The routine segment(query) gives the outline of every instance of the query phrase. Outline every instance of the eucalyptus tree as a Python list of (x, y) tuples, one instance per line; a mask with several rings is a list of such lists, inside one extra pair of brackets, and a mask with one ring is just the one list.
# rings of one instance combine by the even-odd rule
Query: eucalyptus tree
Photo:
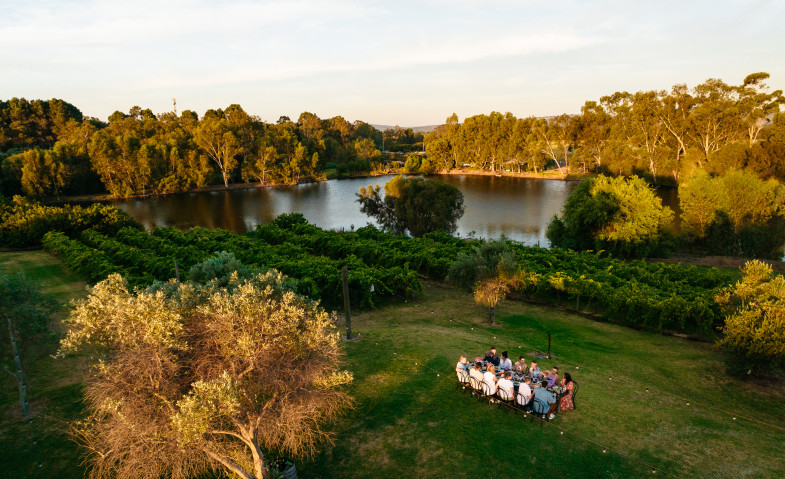
[(687, 153), (688, 134), (690, 126), (690, 112), (695, 104), (694, 98), (690, 94), (686, 84), (677, 84), (672, 87), (670, 93), (663, 91), (659, 93), (660, 108), (657, 116), (667, 131), (672, 141), (673, 145), (670, 149), (672, 161), (668, 162), (671, 175), (677, 182), (684, 169), (682, 159)]
[(228, 187), (230, 177), (237, 164), (236, 156), (241, 150), (241, 145), (229, 121), (225, 118), (206, 114), (197, 127), (194, 133), (195, 142), (199, 146), (218, 168), (222, 176), (224, 186)]
[(611, 124), (611, 117), (600, 104), (594, 101), (587, 101), (581, 108), (581, 114), (577, 118), (577, 125), (576, 140), (580, 150), (579, 154), (591, 158), (598, 169), (602, 167), (610, 134)]
[(749, 74), (744, 80), (742, 85), (738, 87), (738, 108), (742, 123), (746, 130), (749, 146), (752, 147), (761, 131), (769, 122), (769, 118), (779, 111), (780, 105), (785, 103), (782, 90), (769, 91), (769, 87), (763, 82), (771, 76), (764, 72)]
[(698, 165), (703, 166), (704, 161), (708, 161), (711, 154), (739, 137), (741, 123), (736, 99), (737, 89), (718, 79), (709, 79), (693, 88), (693, 96), (695, 103), (689, 115), (690, 126), (688, 132), (691, 143), (701, 151), (703, 158)]
[(117, 117), (105, 128), (98, 130), (92, 137), (88, 150), (94, 168), (100, 177), (103, 184), (110, 193), (117, 196), (128, 196), (144, 192), (150, 185), (149, 181), (151, 176), (150, 165), (139, 154), (142, 144), (140, 121), (130, 116), (122, 118)]

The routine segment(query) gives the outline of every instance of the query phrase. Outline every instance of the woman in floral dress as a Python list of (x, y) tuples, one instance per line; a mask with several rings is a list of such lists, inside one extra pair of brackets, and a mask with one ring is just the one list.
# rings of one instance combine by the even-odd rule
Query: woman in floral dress
[(563, 378), (561, 382), (562, 386), (564, 386), (566, 393), (559, 401), (559, 409), (563, 411), (564, 410), (569, 410), (574, 409), (573, 398), (573, 390), (574, 386), (573, 382), (569, 373), (565, 373)]

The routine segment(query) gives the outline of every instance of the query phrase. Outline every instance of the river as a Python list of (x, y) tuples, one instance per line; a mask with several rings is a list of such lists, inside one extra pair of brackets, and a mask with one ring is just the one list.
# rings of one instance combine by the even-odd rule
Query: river
[[(309, 222), (325, 229), (352, 229), (374, 222), (361, 212), (355, 196), (361, 187), (378, 184), (383, 185), (391, 176), (344, 179), (289, 186), (175, 194), (166, 196), (121, 200), (114, 202), (148, 229), (164, 226), (172, 226), (182, 229), (198, 226), (227, 229), (240, 233), (253, 229), (255, 225), (269, 222), (281, 213), (301, 212)], [(545, 235), (548, 223), (554, 215), (559, 214), (568, 194), (577, 186), (578, 182), (524, 178), (484, 176), (437, 175), (436, 178), (458, 187), (464, 195), (465, 213), (458, 223), (457, 235), (496, 238), (502, 235), (529, 245), (550, 245)], [(678, 210), (677, 191), (671, 188), (658, 189), (664, 204)]]

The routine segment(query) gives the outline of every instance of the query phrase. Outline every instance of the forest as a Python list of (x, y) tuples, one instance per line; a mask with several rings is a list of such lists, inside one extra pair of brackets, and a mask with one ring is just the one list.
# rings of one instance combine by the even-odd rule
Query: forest
[(363, 122), (350, 123), (341, 117), (323, 120), (308, 112), (301, 114), (296, 123), (284, 116), (272, 125), (246, 113), (239, 105), (230, 105), (226, 109), (208, 110), (201, 118), (193, 111), (169, 112), (156, 115), (150, 110), (135, 106), (126, 114), (116, 111), (105, 122), (83, 115), (75, 106), (58, 99), (45, 101), (14, 98), (0, 103), (0, 154), (3, 176), (1, 193), (7, 196), (21, 193), (41, 197), (108, 192), (112, 196), (128, 196), (172, 193), (217, 184), (225, 186), (237, 182), (254, 182), (260, 184), (295, 184), (301, 181), (323, 178), (326, 170), (367, 172), (379, 161), (382, 133)]
[[(456, 114), (425, 137), (409, 128), (394, 127), (383, 132), (362, 121), (350, 122), (340, 116), (324, 119), (305, 111), (294, 121), (284, 115), (272, 124), (246, 112), (239, 104), (206, 111), (201, 117), (191, 110), (158, 113), (135, 106), (126, 113), (116, 111), (105, 121), (84, 115), (76, 106), (59, 99), (29, 101), (21, 97), (0, 102), (0, 194), (9, 197), (19, 193), (42, 198), (101, 193), (122, 197), (150, 194), (165, 194), (216, 185), (227, 187), (232, 183), (291, 184), (349, 174), (401, 171), (426, 174), (456, 169), (538, 173), (550, 169), (564, 175), (597, 172), (612, 175), (638, 175), (655, 184), (681, 184), (698, 169), (716, 175), (739, 169), (749, 170), (763, 179), (785, 177), (785, 117), (778, 111), (785, 100), (781, 90), (769, 91), (767, 73), (753, 73), (736, 86), (714, 78), (692, 88), (678, 83), (669, 91), (618, 92), (584, 104), (579, 114), (521, 118), (496, 112), (469, 117), (460, 122)], [(427, 153), (424, 157), (412, 153), (422, 149)]]
[(457, 168), (487, 170), (493, 172), (540, 172), (545, 169), (557, 169), (561, 174), (595, 172), (613, 175), (638, 175), (655, 184), (678, 184), (689, 178), (697, 168), (712, 174), (722, 174), (731, 170), (748, 169), (764, 178), (785, 178), (785, 118), (778, 111), (785, 100), (781, 90), (771, 91), (765, 82), (770, 77), (766, 72), (747, 75), (741, 85), (730, 85), (718, 79), (709, 79), (693, 88), (683, 84), (674, 85), (670, 91), (617, 92), (585, 103), (577, 115), (564, 114), (547, 118), (516, 118), (513, 114), (494, 112), (470, 117), (461, 122), (455, 114), (447, 118), (446, 123), (425, 137), (425, 148), (428, 158), (421, 168), (422, 172), (433, 172)]

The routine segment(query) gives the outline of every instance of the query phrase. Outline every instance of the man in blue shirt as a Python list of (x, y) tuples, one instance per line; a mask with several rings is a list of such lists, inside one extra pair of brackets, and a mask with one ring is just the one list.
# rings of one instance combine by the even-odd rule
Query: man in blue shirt
[(555, 418), (556, 400), (554, 395), (543, 386), (539, 386), (535, 388), (532, 406), (533, 411), (537, 414), (542, 414), (545, 418), (547, 415), (549, 419)]

